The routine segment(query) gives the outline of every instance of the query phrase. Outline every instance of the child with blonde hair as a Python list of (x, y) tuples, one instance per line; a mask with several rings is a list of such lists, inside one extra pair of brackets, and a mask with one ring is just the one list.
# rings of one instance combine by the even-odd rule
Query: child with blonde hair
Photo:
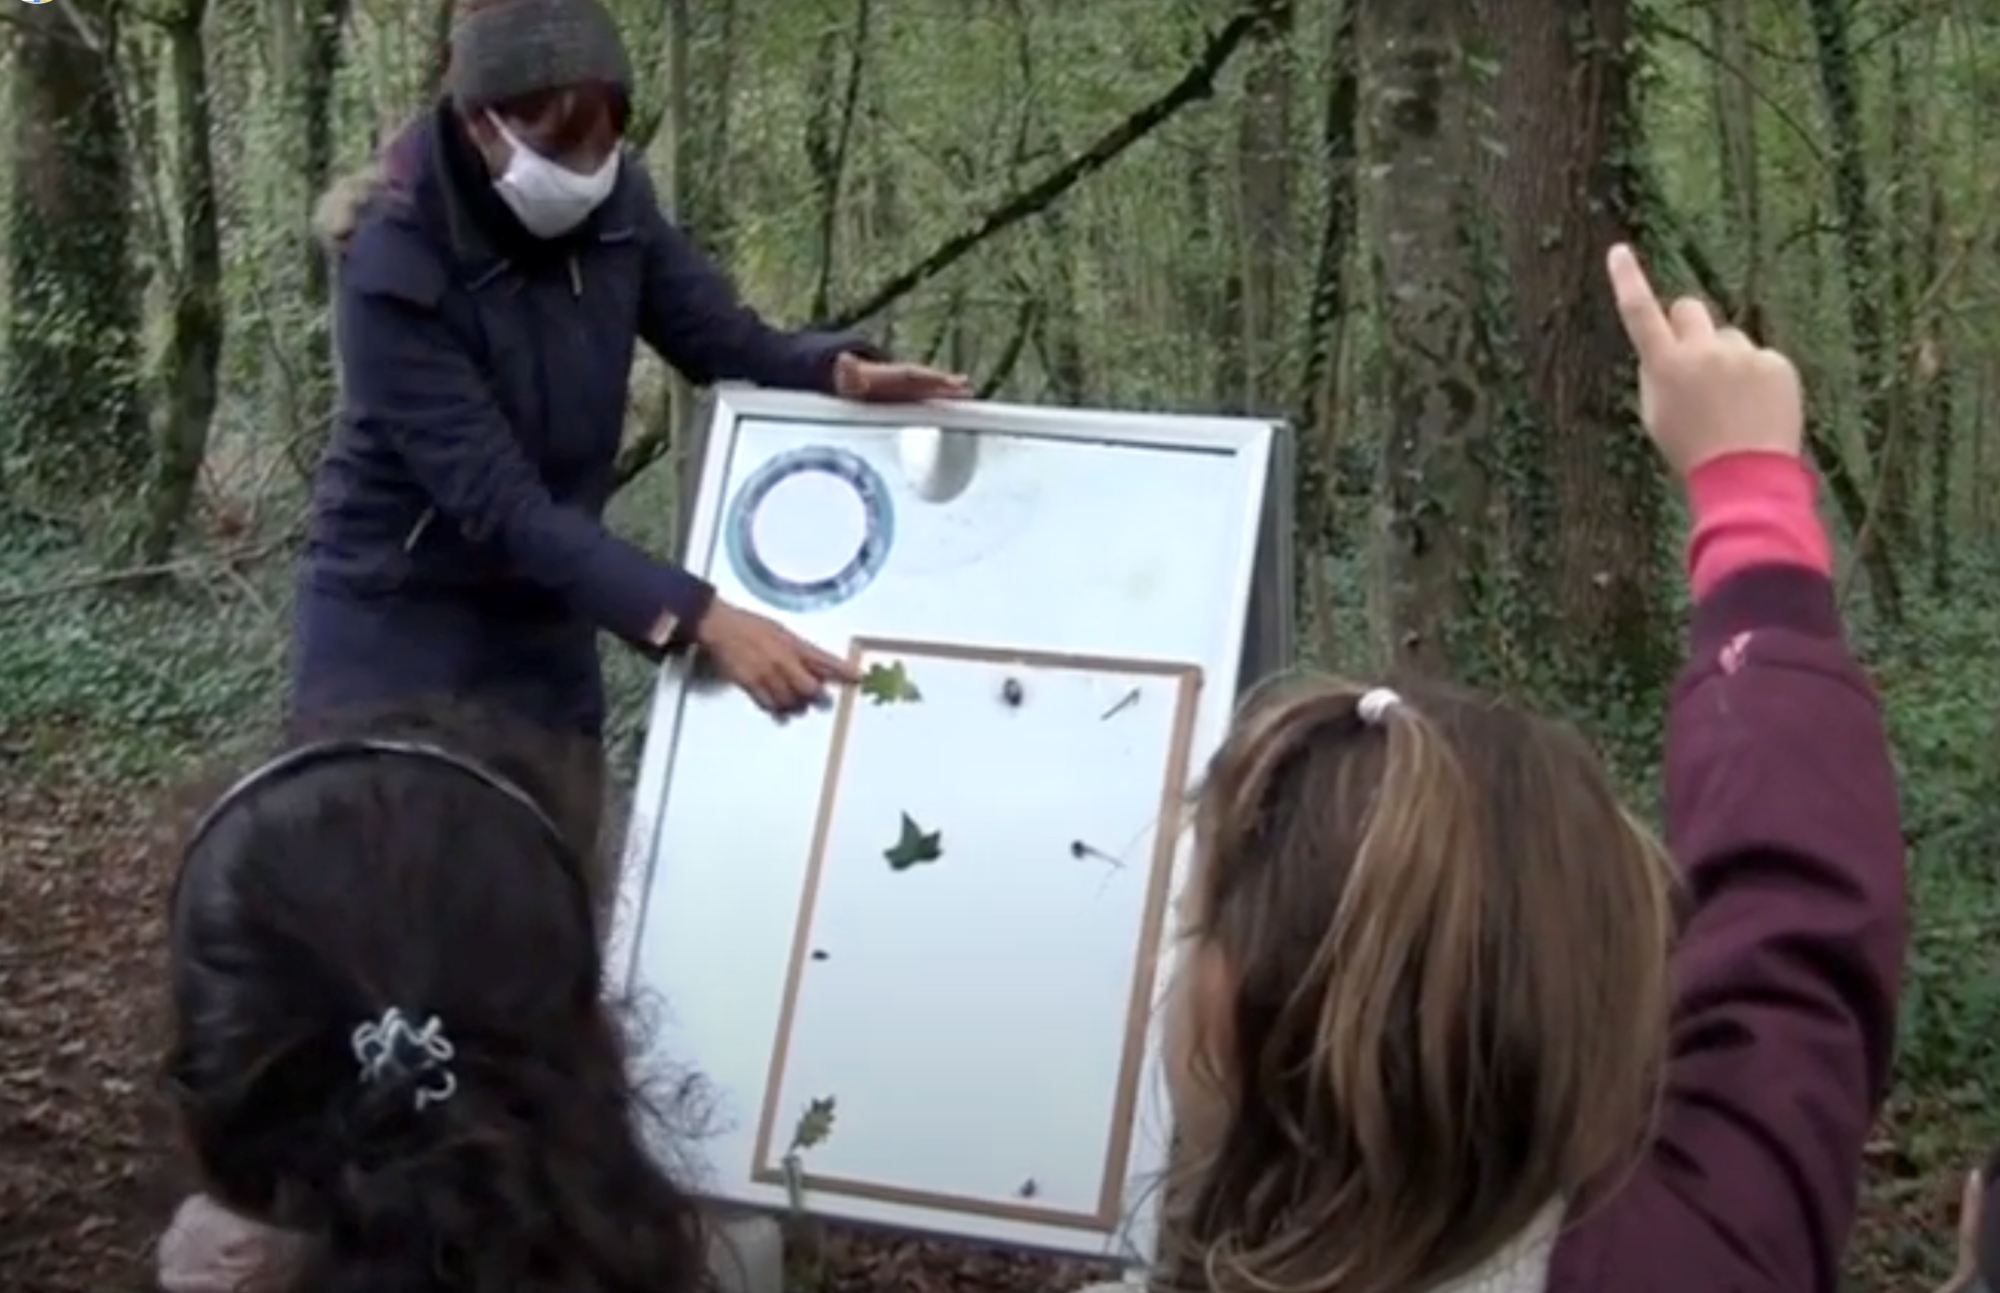
[(1371, 687), (1314, 681), (1277, 690), (1250, 706), (1213, 762), (1198, 806), (1196, 869), (1185, 901), (1183, 953), (1169, 1019), (1171, 1081), (1180, 1140), (1156, 1284), (1206, 1293), (1712, 1293), (1837, 1289), (1867, 1129), (1886, 1089), (1905, 936), (1903, 850), (1892, 770), (1877, 698), (1842, 639), (1811, 475), (1801, 456), (1804, 411), (1795, 367), (1686, 298), (1663, 308), (1629, 248), (1609, 255), (1611, 287), (1639, 361), (1641, 418), (1690, 503), (1691, 650), (1668, 715), (1664, 848), (1625, 806), (1587, 743), (1571, 728), (1488, 697), (1416, 680)]

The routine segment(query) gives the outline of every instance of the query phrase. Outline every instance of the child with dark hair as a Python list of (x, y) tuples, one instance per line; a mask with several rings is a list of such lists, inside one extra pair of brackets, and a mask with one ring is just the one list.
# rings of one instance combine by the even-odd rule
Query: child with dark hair
[(646, 1147), (643, 1105), (628, 1079), (619, 1025), (603, 998), (601, 956), (583, 859), (544, 804), (558, 797), (527, 746), (504, 733), (397, 721), (306, 742), (253, 771), (217, 800), (192, 833), (172, 901), (169, 938), (173, 1037), (165, 1065), (168, 1094), (205, 1192), (186, 1206), (160, 1247), (160, 1282), (171, 1293), (249, 1289), (269, 1293), (674, 1293), (706, 1284), (704, 1234), (695, 1206), (660, 1169)]
[(1838, 1289), (1866, 1135), (1887, 1086), (1905, 934), (1903, 850), (1891, 761), (1876, 696), (1844, 644), (1802, 443), (1802, 401), (1795, 369), (1687, 299), (1662, 308), (1629, 249), (1611, 253), (1611, 283), (1639, 357), (1641, 417), (1691, 502), (1692, 655), (1668, 714), (1665, 846), (1630, 813), (1580, 734), (1504, 702), (1425, 681), (1372, 686), (1313, 681), (1270, 693), (1241, 717), (1211, 766), (1201, 797), (1166, 1055), (1181, 1150), (1167, 1197), (1159, 1287), (1207, 1293), (1739, 1293)]

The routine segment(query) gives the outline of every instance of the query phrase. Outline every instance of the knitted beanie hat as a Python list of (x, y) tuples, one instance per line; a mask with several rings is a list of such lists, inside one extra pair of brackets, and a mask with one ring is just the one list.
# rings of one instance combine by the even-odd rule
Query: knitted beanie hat
[(605, 84), (629, 92), (633, 76), (629, 58), (613, 18), (600, 0), (503, 0), (467, 7), (451, 28), (447, 88), (460, 109), (478, 111), (519, 97), (591, 83)]

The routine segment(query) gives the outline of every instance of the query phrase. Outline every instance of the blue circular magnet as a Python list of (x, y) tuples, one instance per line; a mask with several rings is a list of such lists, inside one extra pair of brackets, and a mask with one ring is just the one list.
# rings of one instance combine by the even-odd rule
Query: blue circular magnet
[[(885, 481), (869, 463), (851, 451), (827, 446), (807, 446), (780, 454), (755, 469), (733, 500), (723, 529), (730, 567), (747, 590), (774, 607), (795, 612), (822, 610), (844, 603), (865, 590), (885, 564), (894, 538), (894, 507)], [(855, 550), (834, 573), (812, 580), (795, 580), (776, 572), (758, 551), (754, 528), (760, 507), (781, 483), (808, 472), (829, 476), (850, 487), (861, 505), (864, 518), (863, 536)]]

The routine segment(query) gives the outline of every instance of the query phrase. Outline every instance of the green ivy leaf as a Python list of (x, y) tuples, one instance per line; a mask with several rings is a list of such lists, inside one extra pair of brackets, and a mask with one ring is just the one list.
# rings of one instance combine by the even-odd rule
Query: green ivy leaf
[(877, 706), (900, 703), (914, 703), (922, 700), (922, 693), (910, 679), (903, 661), (897, 661), (889, 664), (877, 663), (872, 665), (863, 673), (859, 686), (859, 691)]
[(917, 865), (936, 862), (942, 857), (941, 832), (924, 832), (909, 814), (905, 813), (901, 816), (899, 835), (895, 843), (883, 853), (892, 870), (900, 872)]

